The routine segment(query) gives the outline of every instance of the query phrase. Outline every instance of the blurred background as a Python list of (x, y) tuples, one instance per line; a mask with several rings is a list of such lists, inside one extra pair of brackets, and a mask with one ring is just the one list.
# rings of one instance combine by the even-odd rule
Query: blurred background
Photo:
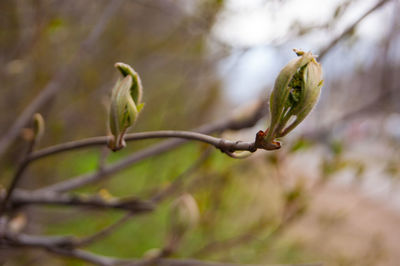
[[(44, 89), (52, 91), (37, 109), (45, 117), (46, 131), (39, 148), (68, 141), (107, 134), (107, 109), (111, 89), (118, 77), (113, 63), (122, 62), (132, 65), (142, 78), (145, 107), (132, 132), (168, 129), (188, 130), (247, 111), (255, 101), (266, 99), (281, 68), (294, 57), (293, 48), (317, 53), (324, 72), (324, 85), (318, 105), (302, 124), (282, 140), (283, 146), (278, 152), (259, 151), (247, 159), (236, 160), (198, 143), (189, 143), (169, 152), (135, 164), (106, 180), (74, 191), (78, 195), (105, 193), (118, 197), (129, 196), (146, 197), (171, 183), (183, 172), (186, 176), (180, 192), (190, 192), (200, 205), (200, 223), (186, 237), (176, 256), (237, 263), (290, 263), (323, 262), (327, 265), (398, 265), (400, 230), (400, 79), (400, 1), (352, 0), (198, 0), (116, 0), (112, 1), (0, 0), (0, 116), (1, 188), (7, 187), (26, 144), (24, 130), (16, 129), (18, 138), (10, 139), (12, 127), (24, 110)], [(111, 235), (87, 247), (89, 251), (109, 256), (142, 258), (149, 250), (163, 247), (168, 228), (168, 215), (171, 199), (165, 201), (155, 212), (135, 217), (123, 224)], [(116, 221), (124, 214), (120, 211), (101, 211), (54, 207), (30, 207), (21, 214), (27, 222), (24, 232), (35, 234), (84, 236), (95, 232)], [(56, 155), (34, 163), (24, 175), (20, 187), (34, 189), (96, 170), (104, 152), (98, 147)], [(6, 265), (89, 265), (81, 261), (56, 257), (41, 251), (16, 249), (1, 254), (0, 261)], [(256, 131), (266, 129), (268, 117), (264, 117), (254, 128), (223, 133), (229, 139), (253, 140)], [(130, 142), (127, 148), (106, 158), (108, 163), (117, 161), (158, 141)], [(185, 173), (195, 163), (195, 172)]]

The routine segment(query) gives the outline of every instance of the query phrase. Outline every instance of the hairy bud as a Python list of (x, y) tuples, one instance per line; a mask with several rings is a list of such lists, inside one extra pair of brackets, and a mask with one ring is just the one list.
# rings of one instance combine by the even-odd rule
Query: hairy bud
[(124, 136), (129, 128), (132, 126), (137, 119), (138, 115), (144, 104), (141, 103), (142, 93), (142, 87), (140, 79), (138, 75), (129, 65), (122, 63), (116, 63), (115, 66), (121, 73), (125, 77), (121, 80), (118, 80), (112, 91), (111, 100), (109, 119), (109, 128), (113, 137), (108, 146), (114, 151), (116, 151), (126, 146), (125, 145)]
[(294, 129), (297, 125), (301, 123), (310, 112), (315, 105), (319, 97), (321, 88), (323, 84), (322, 75), (322, 69), (312, 53), (294, 50), (298, 57), (289, 62), (281, 71), (276, 79), (274, 87), (270, 97), (270, 109), (271, 121), (267, 132), (265, 132), (264, 141), (266, 146), (278, 148), (281, 145), (273, 140), (284, 136)]

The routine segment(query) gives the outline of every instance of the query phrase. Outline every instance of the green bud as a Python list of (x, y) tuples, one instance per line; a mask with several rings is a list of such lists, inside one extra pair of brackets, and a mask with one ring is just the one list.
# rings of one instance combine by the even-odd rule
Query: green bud
[(143, 107), (143, 103), (141, 103), (142, 97), (142, 86), (140, 78), (136, 71), (130, 66), (124, 63), (116, 63), (115, 66), (121, 73), (124, 77), (129, 76), (133, 77), (132, 78), (132, 84), (130, 89), (130, 93), (133, 99), (133, 100), (137, 106), (139, 111)]
[(108, 146), (114, 151), (118, 150), (126, 146), (124, 139), (124, 136), (129, 128), (132, 126), (137, 119), (139, 113), (143, 106), (141, 102), (142, 92), (142, 87), (140, 79), (138, 75), (128, 64), (118, 63), (114, 66), (119, 69), (124, 77), (122, 80), (118, 80), (112, 91), (111, 100), (109, 119), (109, 128), (113, 137)]
[(280, 145), (273, 140), (286, 135), (305, 119), (315, 105), (319, 97), (321, 88), (323, 84), (322, 75), (322, 68), (310, 51), (306, 52), (294, 50), (299, 57), (289, 62), (281, 71), (276, 79), (274, 87), (270, 97), (270, 109), (271, 119), (269, 128), (264, 139), (265, 145)]

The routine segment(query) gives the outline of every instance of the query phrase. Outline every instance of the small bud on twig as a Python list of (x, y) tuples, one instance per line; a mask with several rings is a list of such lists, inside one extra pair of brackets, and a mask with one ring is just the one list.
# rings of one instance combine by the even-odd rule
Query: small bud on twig
[[(271, 119), (269, 127), (264, 133), (263, 141), (260, 145), (268, 149), (276, 149), (280, 148), (280, 144), (274, 140), (286, 135), (305, 119), (315, 105), (319, 97), (321, 88), (323, 84), (322, 75), (322, 69), (320, 65), (316, 60), (314, 55), (310, 52), (305, 52), (294, 49), (294, 51), (299, 57), (289, 62), (281, 71), (276, 79), (274, 87), (270, 97), (270, 111)], [(259, 138), (263, 134), (258, 134)]]
[(129, 128), (134, 124), (137, 119), (138, 115), (144, 104), (141, 103), (142, 93), (142, 87), (140, 79), (138, 75), (129, 65), (122, 63), (116, 63), (115, 67), (120, 70), (124, 78), (118, 81), (112, 90), (109, 123), (109, 128), (113, 137), (109, 144), (109, 146), (114, 152), (126, 146), (124, 139), (124, 136)]

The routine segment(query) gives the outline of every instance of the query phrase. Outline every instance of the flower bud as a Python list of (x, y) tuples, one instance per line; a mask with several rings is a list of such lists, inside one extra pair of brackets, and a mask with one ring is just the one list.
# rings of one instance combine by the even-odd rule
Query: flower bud
[(129, 128), (133, 125), (137, 118), (140, 111), (143, 107), (143, 103), (141, 103), (142, 91), (142, 87), (140, 79), (138, 75), (129, 65), (122, 63), (118, 63), (114, 66), (121, 72), (124, 77), (122, 80), (118, 80), (112, 91), (111, 100), (109, 120), (109, 128), (113, 137), (108, 146), (114, 151), (121, 149), (125, 146), (124, 136)]
[(322, 75), (322, 69), (312, 53), (294, 50), (299, 57), (289, 62), (281, 71), (276, 79), (274, 87), (270, 97), (270, 111), (271, 119), (269, 128), (264, 139), (265, 145), (280, 145), (273, 140), (287, 134), (297, 126), (301, 122), (305, 119), (315, 105), (319, 97), (320, 91), (323, 84)]

